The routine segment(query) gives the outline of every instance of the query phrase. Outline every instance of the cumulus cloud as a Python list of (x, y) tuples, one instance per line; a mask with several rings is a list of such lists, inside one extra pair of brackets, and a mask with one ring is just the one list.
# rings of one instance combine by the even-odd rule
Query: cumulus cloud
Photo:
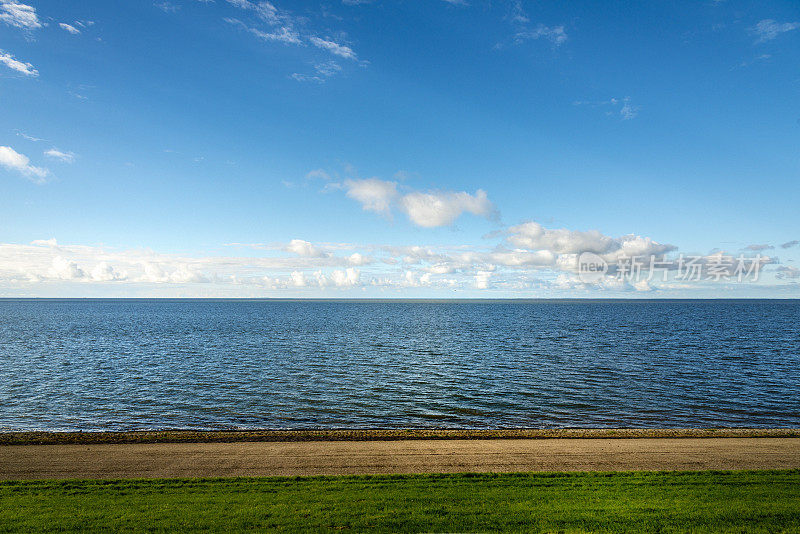
[(67, 152), (62, 151), (55, 148), (52, 148), (44, 152), (45, 155), (51, 158), (56, 159), (62, 162), (66, 163), (70, 163), (74, 162), (75, 158), (75, 154), (72, 152), (67, 151)]
[(478, 190), (474, 195), (464, 192), (438, 192), (428, 193), (414, 192), (403, 196), (400, 201), (400, 207), (414, 224), (423, 227), (429, 227), (449, 226), (464, 213), (487, 217), (493, 213), (495, 206), (489, 201), (486, 191)]
[(475, 289), (488, 289), (492, 272), (488, 271), (478, 271), (475, 276)]
[(326, 257), (326, 253), (321, 250), (309, 242), (299, 239), (294, 239), (286, 246), (285, 250), (303, 257), (318, 258)]
[(0, 62), (9, 68), (18, 72), (26, 76), (36, 77), (39, 73), (38, 72), (31, 63), (19, 61), (10, 54), (9, 54), (0, 49)]
[(654, 241), (650, 238), (631, 234), (616, 238), (605, 235), (596, 230), (582, 231), (563, 229), (548, 229), (535, 222), (527, 222), (522, 224), (511, 227), (507, 230), (508, 241), (519, 248), (531, 250), (543, 250), (562, 255), (572, 255), (587, 252), (598, 254), (608, 260), (613, 260), (623, 256), (638, 256), (661, 255), (676, 249), (673, 245), (663, 244)]
[(606, 252), (613, 246), (613, 239), (597, 231), (575, 231), (564, 229), (546, 229), (541, 224), (534, 222), (527, 222), (508, 229), (508, 241), (516, 246), (533, 250), (545, 249), (560, 254), (571, 254), (585, 252), (593, 252), (598, 254)]
[(450, 225), (465, 212), (480, 216), (489, 217), (495, 213), (495, 209), (484, 190), (478, 190), (474, 195), (466, 192), (440, 191), (428, 192), (414, 191), (401, 195), (397, 187), (397, 182), (383, 180), (376, 178), (348, 179), (343, 184), (347, 196), (360, 202), (364, 210), (390, 216), (394, 207), (406, 214), (410, 221), (418, 226), (430, 228)]
[(14, 149), (8, 146), (0, 146), (0, 166), (18, 172), (33, 182), (39, 184), (45, 183), (46, 179), (49, 175), (49, 170), (31, 165), (28, 157), (15, 151)]
[(43, 27), (37, 16), (35, 8), (31, 6), (11, 0), (0, 0), (0, 21), (10, 26), (28, 30), (33, 30)]
[(771, 19), (764, 19), (757, 23), (751, 30), (751, 31), (757, 35), (756, 43), (761, 43), (775, 39), (780, 35), (800, 28), (800, 22), (791, 22), (779, 23)]
[(370, 256), (367, 256), (357, 252), (352, 254), (348, 258), (349, 263), (356, 266), (368, 265), (374, 261)]
[(305, 287), (307, 284), (306, 278), (304, 273), (299, 271), (293, 271), (291, 274), (291, 281), (293, 286), (298, 287)]
[(126, 276), (116, 271), (113, 266), (104, 261), (97, 264), (92, 270), (90, 276), (93, 281), (98, 282), (108, 282), (125, 280)]
[(52, 259), (52, 266), (51, 273), (54, 278), (62, 280), (74, 280), (83, 279), (86, 275), (84, 271), (78, 267), (77, 263), (70, 261), (63, 257), (58, 256)]
[(388, 216), (391, 212), (392, 205), (398, 196), (397, 187), (396, 182), (386, 181), (375, 178), (369, 178), (358, 180), (346, 180), (344, 184), (347, 196), (360, 202), (364, 210), (380, 213)]
[[(279, 244), (251, 246), (264, 254), (245, 256), (183, 256), (157, 253), (147, 250), (110, 250), (103, 247), (59, 244), (55, 238), (35, 240), (28, 245), (0, 244), (0, 294), (8, 295), (9, 288), (25, 288), (25, 294), (49, 294), (40, 287), (100, 285), (119, 294), (132, 295), (139, 288), (158, 288), (162, 295), (179, 296), (189, 294), (259, 296), (269, 295), (274, 291), (301, 291), (306, 294), (322, 291), (360, 291), (365, 288), (389, 291), (423, 287), (438, 291), (516, 291), (538, 287), (557, 290), (602, 291), (654, 291), (675, 286), (658, 278), (630, 280), (610, 275), (591, 283), (578, 279), (576, 267), (576, 251), (587, 248), (598, 251), (611, 261), (626, 254), (636, 255), (671, 248), (640, 236), (609, 237), (599, 233), (533, 227), (527, 222), (524, 228), (514, 227), (514, 233), (504, 232), (494, 237), (503, 242), (493, 248), (461, 245), (448, 247), (419, 245), (393, 246), (339, 244), (315, 244), (301, 239)], [(779, 266), (775, 273), (776, 279), (792, 284), (799, 277), (795, 267)], [(707, 268), (723, 256), (718, 253), (700, 259)], [(774, 263), (770, 258), (761, 258), (761, 264)]]
[(348, 268), (344, 270), (334, 270), (330, 275), (330, 281), (337, 287), (354, 287), (359, 285), (360, 281), (360, 272), (356, 269), (352, 268)]

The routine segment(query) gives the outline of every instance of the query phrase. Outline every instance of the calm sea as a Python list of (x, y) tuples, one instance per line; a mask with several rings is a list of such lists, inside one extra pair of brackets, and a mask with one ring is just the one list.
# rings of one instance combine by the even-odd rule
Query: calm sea
[(800, 427), (800, 301), (760, 300), (684, 301), (388, 301), (0, 300), (0, 430), (252, 429), (257, 428), (540, 427)]

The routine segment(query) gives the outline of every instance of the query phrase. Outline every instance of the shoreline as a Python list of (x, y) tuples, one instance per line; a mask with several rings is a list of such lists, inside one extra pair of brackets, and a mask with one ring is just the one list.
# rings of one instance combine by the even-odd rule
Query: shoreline
[(701, 438), (800, 438), (800, 428), (749, 429), (744, 428), (692, 429), (641, 429), (631, 428), (609, 429), (590, 429), (569, 428), (565, 429), (339, 429), (283, 430), (200, 431), (196, 430), (53, 432), (44, 431), (0, 432), (0, 446), (57, 445), (191, 443), (291, 442), (388, 441), (441, 440), (578, 439), (643, 439), (647, 438), (672, 439)]

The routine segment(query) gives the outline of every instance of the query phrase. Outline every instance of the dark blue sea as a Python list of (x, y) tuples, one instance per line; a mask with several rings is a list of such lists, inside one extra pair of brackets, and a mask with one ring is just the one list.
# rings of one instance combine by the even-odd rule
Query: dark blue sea
[(0, 299), (0, 430), (268, 429), (436, 427), (440, 428), (541, 427), (800, 427), (800, 300), (629, 301), (285, 301), (159, 300), (24, 300)]

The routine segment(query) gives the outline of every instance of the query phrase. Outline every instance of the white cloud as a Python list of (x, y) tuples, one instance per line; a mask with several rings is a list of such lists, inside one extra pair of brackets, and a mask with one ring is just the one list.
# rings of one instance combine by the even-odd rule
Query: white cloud
[(400, 207), (414, 224), (426, 228), (452, 225), (455, 220), (465, 212), (484, 217), (490, 216), (494, 210), (494, 206), (489, 200), (485, 191), (479, 190), (473, 195), (463, 192), (442, 192), (428, 193), (414, 192), (403, 196), (400, 202)]
[(27, 178), (35, 183), (40, 184), (44, 183), (49, 175), (49, 170), (31, 165), (28, 157), (15, 151), (13, 148), (6, 146), (0, 146), (0, 165), (10, 170), (14, 170), (20, 173)]
[(603, 101), (575, 101), (572, 105), (579, 106), (586, 106), (594, 108), (606, 108), (605, 114), (608, 116), (617, 116), (622, 120), (629, 120), (635, 118), (638, 114), (640, 107), (632, 104), (628, 96), (623, 98), (613, 98)]
[(330, 277), (335, 286), (340, 287), (351, 287), (359, 285), (360, 279), (360, 272), (356, 269), (352, 268), (348, 268), (344, 270), (336, 270), (332, 272)]
[[(677, 288), (678, 279), (664, 281), (661, 276), (626, 280), (611, 273), (594, 282), (581, 281), (577, 275), (575, 251), (590, 247), (611, 263), (624, 256), (663, 252), (672, 248), (641, 236), (608, 237), (598, 232), (582, 232), (559, 229), (535, 228), (528, 222), (523, 230), (517, 227), (493, 237), (503, 242), (492, 248), (470, 245), (436, 246), (417, 245), (403, 246), (359, 245), (343, 243), (314, 244), (299, 239), (283, 243), (249, 245), (251, 249), (263, 251), (262, 255), (234, 256), (184, 256), (157, 253), (149, 250), (110, 250), (103, 247), (59, 244), (55, 238), (35, 240), (28, 245), (0, 244), (0, 295), (10, 296), (17, 290), (28, 295), (55, 296), (48, 288), (77, 288), (94, 284), (110, 295), (142, 295), (187, 296), (267, 296), (277, 291), (286, 294), (318, 294), (325, 291), (363, 291), (400, 291), (404, 288), (427, 288), (433, 292), (476, 291), (515, 292), (543, 288), (549, 291), (605, 291), (609, 292), (664, 291)], [(775, 280), (783, 285), (794, 284), (799, 277), (797, 268), (780, 265), (774, 273)], [(520, 247), (512, 248), (511, 238), (525, 239)], [(677, 289), (687, 292), (699, 284), (692, 282)], [(703, 257), (703, 262), (710, 265), (719, 254)], [(775, 262), (769, 258), (761, 258), (761, 265)], [(73, 294), (84, 295), (83, 290), (73, 289)]]
[(80, 30), (69, 24), (65, 23), (59, 23), (59, 27), (60, 27), (66, 31), (74, 35), (80, 34), (81, 32)]
[(327, 256), (327, 254), (309, 242), (299, 239), (293, 239), (285, 248), (286, 251), (296, 254), (299, 256), (311, 258), (322, 258)]
[(356, 200), (361, 203), (364, 210), (380, 213), (388, 216), (391, 212), (392, 203), (394, 202), (398, 195), (395, 182), (385, 181), (375, 178), (355, 180), (345, 180), (344, 185), (347, 191), (346, 195)]
[(4, 64), (11, 69), (27, 76), (35, 77), (39, 74), (37, 69), (30, 63), (17, 60), (12, 55), (0, 50), (0, 63)]
[(317, 73), (324, 76), (329, 77), (334, 75), (342, 70), (342, 67), (334, 61), (329, 61), (313, 65)]
[(84, 271), (78, 267), (77, 263), (68, 260), (60, 256), (56, 256), (52, 261), (51, 273), (54, 278), (62, 280), (78, 280), (84, 278), (86, 275)]
[(781, 266), (777, 268), (777, 273), (776, 277), (780, 279), (800, 279), (800, 269), (792, 266)]
[(43, 141), (44, 139), (31, 136), (23, 132), (17, 130), (16, 134), (21, 137), (25, 139), (30, 141), (35, 142)]
[(250, 29), (250, 32), (262, 39), (268, 41), (276, 41), (288, 44), (300, 44), (301, 40), (298, 33), (289, 27), (281, 27), (271, 32), (265, 32), (255, 29)]
[(270, 2), (262, 1), (257, 3), (246, 0), (228, 0), (228, 3), (238, 8), (255, 13), (260, 20), (273, 27), (271, 31), (263, 31), (256, 28), (252, 28), (237, 19), (225, 18), (227, 22), (242, 26), (254, 35), (264, 40), (281, 42), (288, 44), (300, 45), (304, 42), (296, 28), (302, 21), (288, 11), (279, 9)]
[(535, 28), (529, 29), (525, 29), (516, 33), (515, 40), (518, 44), (530, 39), (538, 39), (543, 38), (551, 41), (554, 45), (558, 46), (564, 43), (568, 38), (563, 26), (559, 26), (549, 27), (539, 23)]
[(376, 177), (366, 179), (347, 179), (343, 184), (347, 196), (360, 202), (364, 210), (390, 216), (395, 207), (407, 215), (410, 221), (418, 226), (429, 228), (450, 225), (465, 212), (488, 218), (496, 211), (485, 191), (479, 190), (473, 195), (466, 192), (440, 191), (436, 192), (423, 192), (415, 191), (402, 195), (397, 191), (397, 182), (381, 180)]
[(491, 253), (489, 257), (492, 262), (501, 265), (511, 267), (544, 267), (556, 265), (558, 254), (550, 250), (538, 250), (534, 251), (524, 250), (499, 250)]
[(328, 61), (326, 62), (314, 64), (315, 74), (292, 73), (291, 77), (297, 81), (306, 82), (324, 83), (326, 79), (334, 76), (342, 70), (342, 67), (334, 61)]
[[(319, 35), (317, 31), (309, 28), (309, 21), (308, 17), (296, 15), (287, 10), (280, 9), (268, 1), (255, 2), (248, 0), (227, 0), (228, 4), (255, 15), (259, 19), (255, 24), (263, 27), (265, 22), (269, 28), (265, 31), (239, 19), (229, 17), (223, 18), (226, 22), (240, 27), (259, 38), (266, 41), (277, 42), (299, 46), (311, 45), (343, 58), (357, 60), (357, 55), (351, 47), (328, 37), (324, 38)], [(341, 66), (334, 62), (318, 62), (313, 64), (315, 73), (293, 72), (289, 78), (302, 82), (324, 83), (326, 79), (331, 77), (341, 71)], [(343, 39), (344, 32), (338, 32), (339, 39)], [(361, 62), (362, 67), (367, 62)]]
[(638, 113), (638, 107), (631, 105), (627, 98), (625, 99), (621, 108), (620, 109), (620, 115), (623, 120), (628, 120), (632, 119), (636, 117)]
[(304, 273), (299, 271), (293, 271), (291, 274), (291, 280), (292, 284), (296, 287), (306, 287), (307, 283)]
[(321, 83), (319, 84), (325, 83), (325, 79), (319, 76), (299, 73), (293, 73), (289, 76), (293, 79), (300, 82), (308, 82)]
[(314, 169), (316, 170), (309, 171), (306, 175), (306, 179), (321, 179), (325, 181), (329, 181), (333, 178), (323, 169)]
[(162, 1), (160, 2), (155, 2), (154, 5), (166, 13), (173, 13), (177, 12), (180, 8), (180, 6), (166, 1)]
[(121, 281), (126, 279), (126, 275), (119, 273), (109, 264), (103, 261), (97, 264), (92, 270), (90, 276), (93, 281), (98, 282), (102, 282)]
[(0, 0), (0, 21), (11, 26), (27, 30), (34, 30), (42, 27), (37, 15), (34, 7), (11, 0)]
[(541, 224), (534, 222), (527, 222), (508, 229), (509, 236), (508, 241), (516, 246), (532, 250), (548, 250), (558, 254), (571, 254), (585, 252), (593, 252), (599, 254), (606, 252), (614, 245), (613, 239), (604, 235), (597, 231), (575, 231), (564, 229), (546, 229)]
[(774, 246), (767, 244), (752, 244), (745, 247), (746, 250), (759, 252), (765, 250), (774, 249)]
[(252, 11), (261, 19), (271, 25), (277, 25), (291, 21), (292, 17), (287, 11), (280, 10), (271, 3), (267, 1), (261, 1), (257, 3), (246, 0), (226, 0), (232, 5), (241, 9)]
[(66, 151), (68, 152), (61, 151), (55, 148), (51, 148), (43, 153), (47, 156), (59, 160), (65, 163), (70, 163), (74, 162), (75, 158), (75, 154), (72, 152)]
[(568, 38), (563, 25), (553, 26), (547, 26), (541, 23), (532, 28), (530, 25), (530, 18), (525, 11), (520, 0), (514, 0), (511, 4), (511, 10), (508, 18), (516, 29), (513, 39), (516, 44), (521, 44), (528, 40), (546, 39), (553, 43), (556, 47), (564, 43)]
[(289, 26), (285, 26), (274, 29), (273, 31), (267, 32), (249, 26), (243, 22), (235, 18), (225, 18), (224, 21), (235, 26), (240, 27), (246, 31), (265, 41), (276, 42), (281, 42), (285, 44), (289, 44), (298, 45), (302, 43), (301, 39), (298, 33)]
[[(163, 261), (142, 261), (138, 264), (139, 274), (133, 281), (143, 283), (166, 284), (210, 283), (212, 278), (199, 271), (197, 266), (185, 261), (171, 261), (166, 257)], [(128, 275), (118, 275), (114, 269), (110, 271), (102, 262), (100, 268), (96, 267), (92, 272), (98, 271), (98, 276), (106, 276), (110, 274), (114, 276), (113, 280), (121, 281), (127, 279)]]
[(475, 276), (475, 289), (488, 289), (492, 272), (488, 271), (478, 271)]
[(364, 255), (360, 253), (356, 252), (349, 256), (348, 259), (349, 263), (356, 266), (368, 265), (374, 261), (371, 257)]
[(635, 290), (640, 292), (644, 292), (653, 291), (653, 289), (647, 279), (640, 279), (642, 280), (635, 281), (632, 285)]
[(800, 28), (800, 22), (793, 22), (779, 23), (771, 19), (764, 19), (757, 23), (751, 30), (753, 32), (758, 36), (756, 43), (762, 43), (777, 38), (780, 34), (792, 31)]
[(507, 239), (509, 243), (522, 249), (548, 252), (559, 256), (554, 261), (559, 269), (568, 270), (574, 267), (577, 253), (590, 252), (597, 254), (610, 263), (618, 261), (622, 257), (662, 255), (676, 249), (673, 245), (658, 243), (650, 238), (631, 234), (615, 238), (609, 237), (595, 230), (587, 231), (579, 231), (564, 229), (548, 229), (535, 222), (528, 222), (507, 229)]
[(319, 48), (324, 49), (335, 55), (348, 59), (357, 59), (355, 52), (348, 46), (339, 44), (333, 41), (320, 38), (312, 35), (309, 40), (313, 45)]

